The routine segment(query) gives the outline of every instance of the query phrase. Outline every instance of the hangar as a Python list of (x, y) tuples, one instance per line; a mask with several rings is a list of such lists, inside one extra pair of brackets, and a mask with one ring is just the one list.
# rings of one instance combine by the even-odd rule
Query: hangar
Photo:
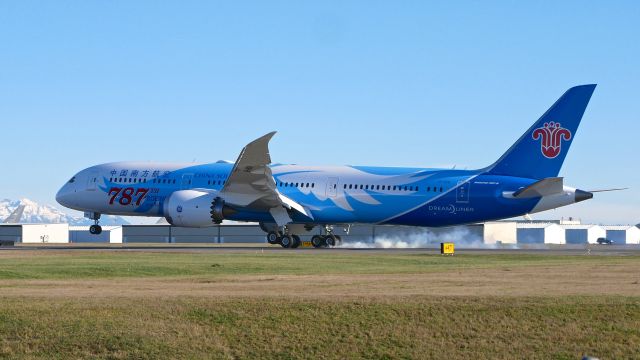
[[(608, 226), (569, 224), (550, 222), (497, 221), (471, 225), (442, 228), (431, 228), (404, 226), (378, 225), (354, 225), (347, 229), (340, 227), (333, 227), (333, 233), (341, 237), (346, 246), (365, 247), (422, 247), (431, 246), (444, 242), (453, 242), (463, 247), (471, 247), (484, 245), (533, 244), (596, 244), (598, 238), (609, 238), (617, 244), (640, 244), (640, 229), (634, 226)], [(240, 224), (226, 224), (205, 228), (183, 228), (171, 226), (167, 224), (108, 226), (103, 226), (103, 233), (99, 235), (90, 235), (87, 226), (69, 226), (65, 224), (0, 224), (0, 240), (19, 243), (110, 243), (114, 244), (133, 243), (199, 243), (204, 244), (227, 243), (266, 243), (265, 233), (258, 224)], [(321, 229), (317, 227), (311, 231), (300, 236), (302, 241), (310, 241), (311, 236), (320, 234)]]
[(566, 244), (565, 231), (560, 225), (555, 223), (518, 223), (517, 228), (517, 238), (518, 244)]
[(517, 244), (517, 226), (516, 222), (511, 222), (501, 221), (499, 222), (491, 222), (483, 223), (482, 226), (483, 227), (482, 236), (484, 244)]
[(122, 235), (122, 226), (102, 226), (102, 234), (89, 234), (89, 226), (69, 226), (69, 243), (122, 243), (123, 236)]
[(68, 224), (0, 224), (0, 240), (5, 241), (12, 241), (16, 243), (68, 243), (69, 239), (69, 228)]
[(606, 232), (606, 238), (613, 241), (616, 244), (640, 244), (640, 229), (635, 226), (616, 226), (611, 225), (607, 226), (603, 226)]
[(596, 225), (560, 225), (564, 228), (566, 236), (566, 244), (596, 244), (598, 238), (606, 238), (606, 233), (605, 229), (600, 226)]

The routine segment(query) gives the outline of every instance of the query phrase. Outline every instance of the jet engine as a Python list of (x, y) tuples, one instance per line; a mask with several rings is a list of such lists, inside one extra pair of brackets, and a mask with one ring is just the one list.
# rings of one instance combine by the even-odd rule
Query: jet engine
[(231, 208), (227, 206), (222, 198), (216, 193), (194, 190), (181, 190), (173, 193), (166, 201), (164, 211), (167, 221), (172, 225), (183, 227), (209, 227), (221, 223), (223, 219), (234, 212)]

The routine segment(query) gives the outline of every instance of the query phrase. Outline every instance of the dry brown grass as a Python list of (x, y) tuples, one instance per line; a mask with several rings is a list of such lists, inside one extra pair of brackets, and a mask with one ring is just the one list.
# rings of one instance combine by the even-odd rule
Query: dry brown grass
[[(0, 263), (0, 358), (107, 358), (111, 359), (148, 358), (321, 358), (332, 359), (355, 358), (473, 358), (478, 359), (547, 358), (574, 359), (589, 354), (606, 358), (635, 358), (640, 344), (640, 261), (636, 258), (609, 258), (479, 257), (448, 259), (410, 255), (378, 255), (372, 262), (366, 254), (343, 255), (335, 266), (331, 254), (257, 257), (253, 254), (197, 258), (188, 254), (159, 256), (140, 253), (121, 255), (93, 253), (86, 255), (56, 255), (32, 252), (12, 255), (6, 263)], [(120, 267), (131, 266), (130, 260), (141, 265), (132, 276)], [(310, 274), (305, 270), (333, 266), (326, 274)], [(161, 259), (167, 267), (144, 267)], [(61, 266), (64, 277), (48, 273)], [(285, 272), (269, 266), (290, 266)], [(104, 278), (111, 271), (119, 276)], [(166, 276), (174, 270), (177, 276)]]

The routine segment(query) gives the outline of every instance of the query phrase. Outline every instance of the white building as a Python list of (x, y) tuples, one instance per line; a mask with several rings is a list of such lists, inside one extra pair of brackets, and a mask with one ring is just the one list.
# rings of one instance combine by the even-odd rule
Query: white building
[(488, 222), (483, 224), (483, 240), (484, 244), (517, 244), (517, 226), (516, 222), (509, 222), (503, 221), (501, 222)]
[(14, 241), (16, 243), (68, 243), (69, 239), (69, 228), (68, 224), (13, 224), (9, 225), (0, 225), (0, 240)]
[(638, 227), (625, 225), (626, 226), (603, 226), (606, 232), (606, 238), (613, 241), (616, 244), (640, 244), (640, 230)]
[(595, 225), (588, 225), (561, 225), (565, 231), (566, 244), (596, 244), (598, 238), (606, 238), (606, 231), (601, 226)]
[(517, 223), (517, 240), (518, 244), (566, 244), (565, 230), (557, 224), (553, 223)]
[(89, 226), (69, 226), (69, 242), (74, 243), (88, 243), (92, 242), (105, 243), (122, 243), (123, 235), (122, 226), (102, 226), (102, 233), (97, 235), (91, 234), (89, 231)]

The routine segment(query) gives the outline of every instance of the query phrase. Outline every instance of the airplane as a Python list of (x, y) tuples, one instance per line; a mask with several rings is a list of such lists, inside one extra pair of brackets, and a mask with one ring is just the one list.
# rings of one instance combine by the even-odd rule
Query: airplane
[(360, 166), (309, 166), (272, 163), (268, 145), (275, 132), (268, 133), (245, 146), (235, 162), (195, 163), (118, 162), (92, 166), (77, 173), (57, 192), (56, 201), (65, 207), (85, 212), (85, 216), (95, 221), (89, 231), (95, 235), (101, 232), (99, 221), (101, 214), (132, 216), (164, 217), (171, 225), (183, 227), (211, 227), (227, 220), (259, 223), (269, 243), (292, 249), (300, 245), (300, 235), (320, 226), (322, 235), (315, 235), (310, 239), (314, 247), (331, 247), (342, 239), (333, 233), (334, 226), (348, 227), (352, 224), (374, 224), (440, 227), (482, 222), (522, 216), (576, 203), (593, 198), (593, 193), (564, 185), (564, 179), (558, 175), (596, 85), (590, 84), (570, 88), (492, 165), (475, 170)]
[(26, 206), (24, 205), (19, 205), (19, 206), (15, 208), (13, 212), (6, 218), (4, 219), (3, 223), (6, 224), (16, 224), (20, 223), (22, 217)]

